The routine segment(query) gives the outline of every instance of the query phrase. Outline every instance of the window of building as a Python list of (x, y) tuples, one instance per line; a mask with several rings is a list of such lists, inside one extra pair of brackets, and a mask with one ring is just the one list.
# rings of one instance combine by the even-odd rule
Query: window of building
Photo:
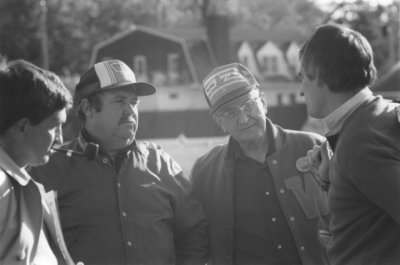
[(264, 56), (262, 61), (263, 63), (264, 68), (266, 73), (271, 74), (277, 73), (278, 71), (278, 61), (276, 56)]
[(137, 81), (147, 81), (148, 79), (147, 58), (143, 55), (135, 55), (133, 59), (133, 69), (135, 73)]
[(176, 73), (178, 72), (179, 62), (179, 55), (176, 53), (169, 53), (167, 56), (167, 62), (168, 72), (171, 73)]
[(169, 81), (170, 84), (173, 85), (178, 83), (179, 75), (178, 73), (179, 69), (179, 54), (177, 53), (169, 53), (167, 56), (167, 73)]

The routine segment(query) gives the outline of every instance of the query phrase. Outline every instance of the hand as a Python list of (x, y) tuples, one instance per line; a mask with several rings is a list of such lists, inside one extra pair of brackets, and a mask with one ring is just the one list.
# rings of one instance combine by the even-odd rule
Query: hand
[(324, 188), (324, 186), (329, 186), (330, 181), (329, 178), (329, 169), (330, 161), (332, 157), (333, 153), (327, 141), (326, 141), (320, 146), (315, 146), (307, 152), (307, 162), (310, 167), (310, 170), (316, 178), (320, 185)]

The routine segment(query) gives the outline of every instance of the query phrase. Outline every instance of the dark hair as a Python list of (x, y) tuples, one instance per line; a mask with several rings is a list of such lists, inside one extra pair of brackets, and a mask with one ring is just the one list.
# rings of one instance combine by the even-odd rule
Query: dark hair
[(72, 98), (71, 94), (57, 75), (51, 72), (38, 67), (24, 60), (16, 60), (9, 63), (5, 69), (0, 70), (0, 135), (2, 134), (14, 124), (23, 118), (27, 118), (35, 126), (52, 115), (52, 114), (65, 108), (70, 108), (72, 104)]
[(300, 57), (304, 71), (308, 79), (313, 80), (316, 78), (328, 85), (329, 89), (333, 92), (340, 92), (360, 89), (366, 86), (372, 86), (376, 79), (376, 69), (374, 65), (372, 48), (366, 38), (358, 32), (346, 27), (335, 24), (326, 24), (317, 28), (309, 39), (305, 41), (300, 50)]
[[(103, 104), (102, 99), (101, 97), (102, 93), (97, 93), (87, 97), (86, 98), (91, 106), (96, 112), (100, 112), (102, 109)], [(86, 120), (86, 117), (83, 111), (81, 105), (80, 107), (80, 102), (76, 102), (76, 106), (78, 118), (83, 122)], [(79, 100), (82, 101), (83, 98)]]

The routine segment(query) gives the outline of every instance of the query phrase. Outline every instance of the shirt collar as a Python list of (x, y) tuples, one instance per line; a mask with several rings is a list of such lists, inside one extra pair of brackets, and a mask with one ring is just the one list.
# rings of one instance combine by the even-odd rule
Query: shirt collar
[[(81, 151), (84, 151), (88, 142), (97, 143), (85, 128), (83, 128), (80, 132), (78, 137), (77, 140), (79, 147)], [(136, 142), (136, 140), (134, 140), (130, 145), (120, 150), (117, 155), (119, 154), (119, 155), (123, 154), (127, 157), (130, 153), (132, 149), (135, 150), (140, 151), (138, 152), (142, 151), (138, 146)], [(100, 145), (99, 152), (99, 154), (102, 155), (107, 155), (104, 153)]]
[(322, 120), (326, 126), (328, 130), (327, 135), (332, 135), (338, 133), (341, 129), (346, 118), (356, 109), (363, 103), (367, 101), (373, 97), (372, 91), (367, 87), (358, 92), (358, 93), (351, 98), (330, 114)]
[(20, 168), (9, 156), (0, 146), (0, 168), (1, 168), (9, 175), (14, 179), (22, 186), (26, 186), (31, 179), (31, 178), (24, 168)]

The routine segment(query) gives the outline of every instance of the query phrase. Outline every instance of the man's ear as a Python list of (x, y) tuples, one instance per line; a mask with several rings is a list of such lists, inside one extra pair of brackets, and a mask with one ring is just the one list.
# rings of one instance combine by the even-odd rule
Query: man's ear
[(224, 127), (222, 122), (221, 118), (217, 116), (214, 114), (213, 113), (212, 117), (216, 124), (222, 129), (225, 134), (227, 131)]
[(33, 127), (28, 118), (23, 118), (16, 122), (8, 129), (9, 135), (12, 135), (13, 138), (20, 140), (24, 139), (26, 136), (26, 135), (30, 133), (30, 128), (32, 128)]
[(23, 118), (17, 122), (16, 125), (17, 130), (21, 132), (22, 133), (26, 133), (32, 126), (32, 125), (29, 120), (28, 118)]
[(89, 101), (87, 101), (89, 100), (85, 98), (81, 100), (80, 104), (79, 108), (80, 107), (83, 113), (86, 117), (87, 118), (91, 118), (93, 114), (91, 105)]

